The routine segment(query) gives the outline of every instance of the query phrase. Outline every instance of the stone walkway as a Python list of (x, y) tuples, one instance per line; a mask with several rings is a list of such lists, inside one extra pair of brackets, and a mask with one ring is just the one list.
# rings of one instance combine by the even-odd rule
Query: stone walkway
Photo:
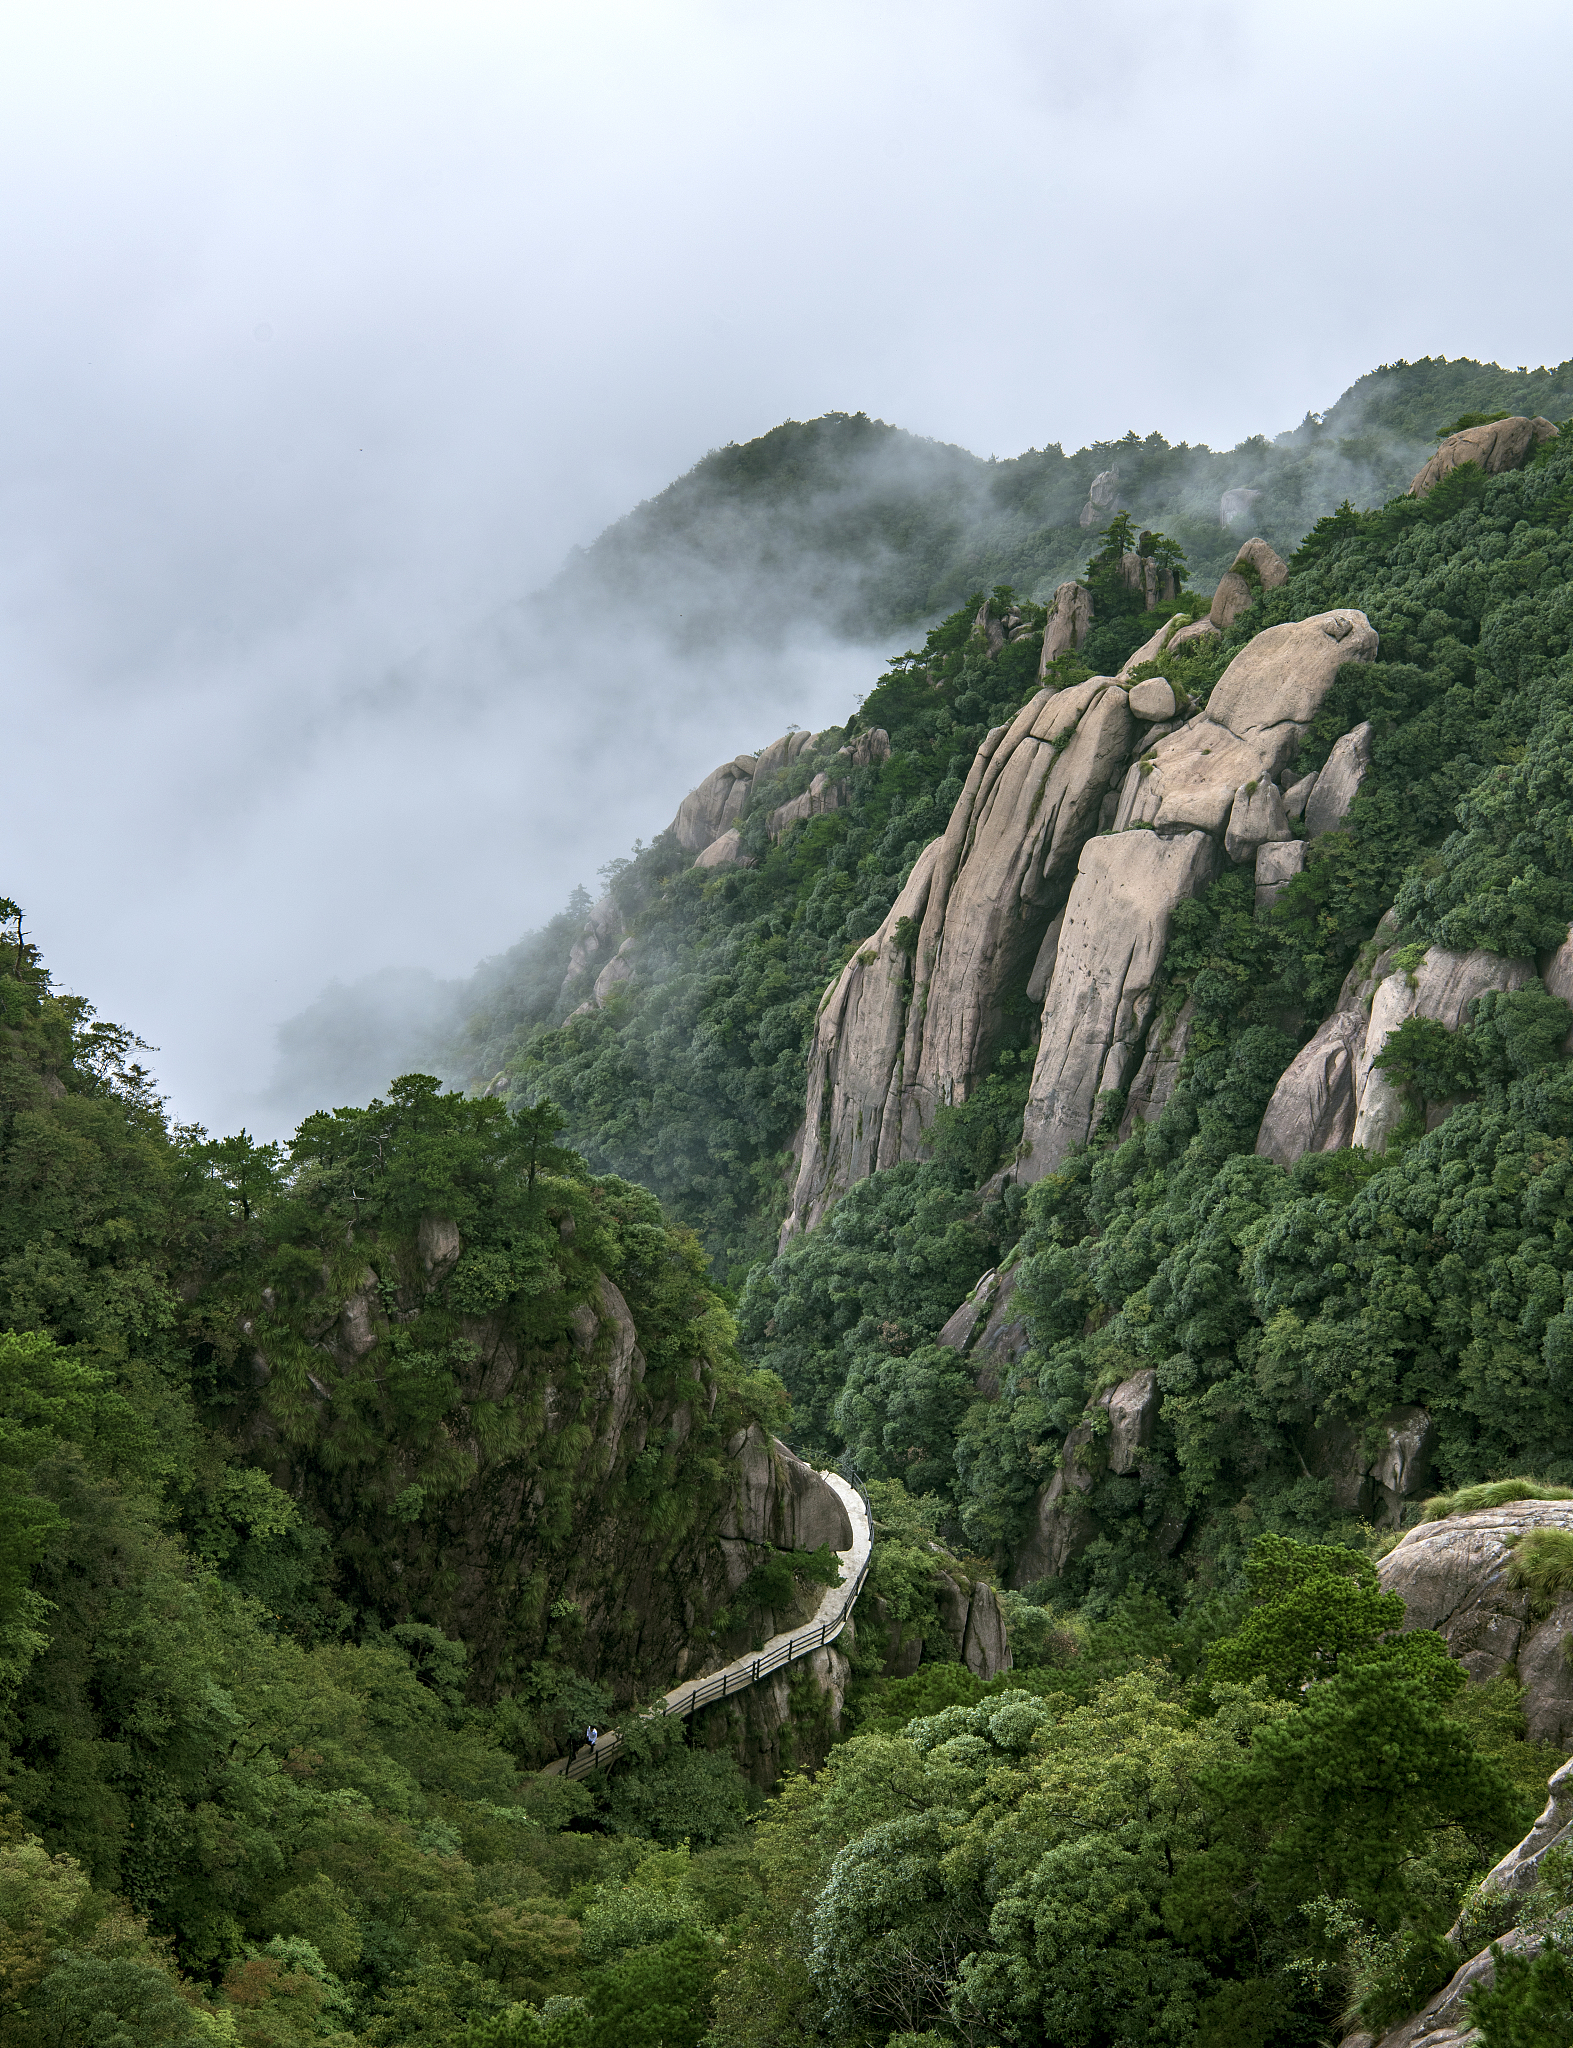
[[(841, 1568), (841, 1584), (826, 1589), (814, 1619), (797, 1630), (771, 1637), (759, 1651), (737, 1659), (718, 1670), (672, 1689), (650, 1713), (686, 1716), (702, 1707), (741, 1692), (760, 1679), (836, 1640), (844, 1629), (866, 1573), (873, 1542), (868, 1503), (856, 1487), (832, 1471), (819, 1474), (837, 1492), (846, 1508), (853, 1533), (853, 1545), (837, 1554)], [(570, 1757), (559, 1758), (545, 1766), (541, 1775), (563, 1775), (576, 1779), (615, 1762), (623, 1746), (615, 1730), (601, 1736), (594, 1751), (585, 1743)]]

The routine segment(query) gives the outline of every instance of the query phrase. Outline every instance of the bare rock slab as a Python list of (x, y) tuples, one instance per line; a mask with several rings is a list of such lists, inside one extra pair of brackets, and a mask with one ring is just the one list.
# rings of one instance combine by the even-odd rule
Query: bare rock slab
[(1199, 830), (1165, 838), (1153, 832), (1134, 831), (1092, 839), (1084, 849), (1065, 913), (1024, 1122), (1024, 1141), (1029, 1149), (1022, 1179), (1039, 1179), (1091, 1134), (1099, 1094), (1123, 1087), (1139, 1065), (1155, 999), (1155, 984), (1176, 905), (1199, 892), (1217, 873), (1218, 850), (1212, 838)]
[(1363, 723), (1344, 735), (1334, 744), (1327, 761), (1304, 801), (1303, 814), (1308, 835), (1314, 837), (1339, 828), (1343, 823), (1371, 764), (1372, 756), (1372, 729), (1369, 723)]

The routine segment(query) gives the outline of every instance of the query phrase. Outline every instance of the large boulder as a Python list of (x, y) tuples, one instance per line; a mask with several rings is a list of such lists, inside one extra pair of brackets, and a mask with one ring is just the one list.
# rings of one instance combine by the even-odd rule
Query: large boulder
[(1093, 838), (1084, 849), (1064, 917), (1024, 1121), (1025, 1180), (1040, 1178), (1091, 1135), (1099, 1095), (1125, 1086), (1140, 1064), (1156, 998), (1156, 984), (1175, 907), (1204, 888), (1218, 870), (1219, 848), (1207, 833), (1194, 831), (1166, 837), (1150, 831)]
[(1153, 677), (1134, 685), (1129, 692), (1128, 703), (1133, 717), (1145, 723), (1165, 722), (1174, 718), (1178, 708), (1175, 692), (1171, 684), (1162, 677)]
[(714, 841), (697, 856), (693, 864), (696, 869), (716, 869), (753, 865), (752, 860), (742, 852), (742, 841), (740, 829), (733, 827)]
[(972, 1585), (961, 1649), (961, 1660), (975, 1676), (987, 1680), (1010, 1668), (1013, 1662), (1004, 1620), (992, 1587), (983, 1580)]
[(1090, 631), (1092, 622), (1092, 601), (1090, 591), (1075, 581), (1065, 581), (1058, 586), (1049, 604), (1039, 668), (1040, 681), (1050, 664), (1062, 654), (1080, 647)]
[(1089, 529), (1109, 517), (1117, 507), (1119, 496), (1119, 474), (1116, 468), (1095, 475), (1089, 489), (1088, 501), (1081, 511), (1079, 523), (1083, 529)]
[(1152, 1444), (1161, 1398), (1158, 1387), (1156, 1368), (1143, 1368), (1108, 1391), (1102, 1398), (1110, 1417), (1110, 1430), (1107, 1442), (1108, 1468), (1118, 1475), (1128, 1475), (1138, 1470), (1142, 1455)]
[(1402, 1594), (1406, 1610), (1405, 1629), (1435, 1629), (1475, 1681), (1486, 1680), (1515, 1667), (1524, 1688), (1520, 1698), (1530, 1740), (1566, 1749), (1573, 1747), (1573, 1671), (1561, 1648), (1573, 1624), (1573, 1601), (1562, 1599), (1549, 1613), (1537, 1606), (1529, 1589), (1511, 1584), (1513, 1549), (1531, 1531), (1542, 1528), (1573, 1532), (1573, 1501), (1523, 1500), (1423, 1523), (1409, 1532), (1377, 1565), (1383, 1589)]
[(828, 773), (821, 771), (815, 775), (807, 788), (772, 811), (767, 822), (767, 831), (771, 841), (777, 841), (795, 824), (840, 808), (846, 797), (848, 785), (843, 781), (833, 781)]
[(1330, 1015), (1281, 1076), (1263, 1118), (1254, 1150), (1288, 1168), (1307, 1153), (1344, 1149), (1352, 1142), (1357, 1108), (1354, 1070), (1364, 1046), (1367, 1019), (1362, 1008), (1341, 1009)]
[(719, 766), (683, 798), (669, 830), (686, 852), (697, 855), (724, 833), (742, 820), (757, 763), (755, 756), (740, 756)]
[(838, 1553), (852, 1548), (853, 1534), (845, 1504), (827, 1480), (777, 1439), (771, 1438), (755, 1423), (727, 1442), (726, 1453), (732, 1476), (732, 1501), (718, 1528), (722, 1539), (792, 1551), (811, 1551), (825, 1544)]
[(1314, 837), (1340, 828), (1371, 765), (1373, 728), (1364, 722), (1336, 741), (1324, 766), (1314, 782), (1300, 794), (1300, 808), (1308, 836)]
[(1558, 430), (1552, 422), (1540, 417), (1512, 416), (1463, 430), (1444, 439), (1436, 452), (1411, 482), (1410, 495), (1425, 498), (1448, 473), (1465, 463), (1476, 463), (1488, 476), (1521, 468), (1542, 442), (1557, 435)]
[(1257, 847), (1254, 866), (1254, 907), (1258, 914), (1270, 908), (1293, 879), (1304, 871), (1307, 849), (1304, 841), (1292, 839), (1263, 842)]
[(1209, 620), (1216, 629), (1224, 630), (1255, 602), (1258, 592), (1279, 587), (1288, 578), (1287, 566), (1265, 540), (1253, 537), (1240, 548), (1233, 564), (1220, 580), (1210, 607)]
[(1253, 508), (1263, 495), (1263, 491), (1253, 488), (1236, 486), (1222, 493), (1219, 502), (1219, 524), (1225, 530), (1242, 522), (1251, 515)]
[(1271, 777), (1263, 776), (1243, 785), (1236, 791), (1225, 829), (1225, 850), (1231, 862), (1240, 863), (1249, 859), (1254, 865), (1258, 848), (1265, 843), (1289, 840), (1292, 836), (1281, 794)]

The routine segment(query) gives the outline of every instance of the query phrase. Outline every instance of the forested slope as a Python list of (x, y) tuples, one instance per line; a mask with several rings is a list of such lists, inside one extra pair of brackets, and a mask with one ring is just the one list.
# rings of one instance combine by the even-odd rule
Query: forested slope
[[(545, 597), (546, 612), (573, 624), (605, 611), (660, 624), (679, 644), (733, 637), (756, 641), (810, 625), (869, 642), (947, 612), (974, 590), (1004, 583), (1040, 602), (1094, 552), (1092, 529), (1122, 507), (1142, 526), (1161, 527), (1186, 547), (1196, 576), (1210, 585), (1227, 567), (1240, 533), (1260, 533), (1285, 554), (1313, 523), (1344, 499), (1378, 504), (1405, 486), (1444, 424), (1465, 413), (1512, 412), (1561, 418), (1573, 409), (1573, 364), (1532, 372), (1439, 358), (1382, 367), (1357, 381), (1335, 404), (1286, 433), (1252, 435), (1229, 452), (1167, 441), (1160, 432), (1131, 432), (1068, 453), (1056, 443), (998, 460), (918, 437), (860, 414), (785, 423), (753, 441), (712, 451), (685, 476), (610, 528), (574, 561)], [(1085, 518), (1094, 481), (1108, 477), (1091, 519)]]
[[(1372, 466), (1520, 401), (1565, 419), (1561, 374), (1425, 363), (1380, 372), (1274, 455), (1289, 531), (1185, 575), (1183, 466), (1154, 450), (1151, 496), (1082, 528), (1091, 463), (1017, 585), (976, 574), (909, 478), (868, 519), (890, 618), (964, 597), (837, 727), (721, 764), (654, 845), (478, 980), (449, 1066), (468, 1094), (410, 1073), (367, 1108), (323, 1110), (282, 1149), (169, 1125), (131, 1037), (52, 985), (13, 904), (0, 905), (0, 2042), (15, 2048), (434, 2043), (436, 2048), (949, 2048), (988, 2042), (1043, 2048), (1294, 2048), (1397, 2024), (1498, 1933), (1515, 1930), (1484, 2020), (1486, 2048), (1567, 2040), (1573, 2020), (1571, 1845), (1543, 1842), (1523, 1890), (1481, 1885), (1529, 1826), (1573, 1721), (1559, 1632), (1573, 1621), (1573, 433), (1522, 419), (1418, 494), (1302, 519), (1325, 441), (1378, 435)], [(771, 1432), (867, 1481), (878, 1538), (853, 1640), (684, 1734), (636, 1705), (807, 1611), (835, 1566), (803, 1506), (817, 1482)], [(717, 494), (742, 534), (788, 473), (802, 513), (796, 551), (856, 554), (861, 516), (814, 527), (843, 459), (889, 432), (853, 421), (717, 463), (624, 539), (707, 550)], [(783, 1241), (794, 1185), (816, 1158), (809, 1087), (837, 990), (869, 993), (846, 1060), (912, 1091), (884, 1164), (849, 1152)], [(1045, 1048), (1075, 1032), (1099, 964), (1088, 929), (1161, 935), (1077, 1142), (1044, 1149)], [(585, 1726), (616, 1717), (630, 1765), (587, 1789), (535, 1773)], [(902, 1049), (970, 1003), (951, 1063), (907, 1072)], [(1175, 847), (1198, 854), (1157, 909), (1122, 884)], [(969, 1614), (1005, 1614), (1016, 1669), (973, 1651)], [(1439, 1594), (1398, 1535), (1429, 1513)], [(942, 499), (972, 461), (941, 450)]]
[[(698, 1249), (640, 1188), (586, 1176), (545, 1113), (517, 1120), (412, 1076), (374, 1107), (311, 1118), (289, 1151), (168, 1125), (128, 1034), (52, 986), (12, 904), (1, 903), (0, 966), (0, 2040), (23, 2048), (446, 2041), (524, 1999), (571, 1993), (583, 2040), (625, 2042), (625, 2013), (671, 1976), (683, 1999), (702, 1995), (714, 1958), (702, 1942), (624, 1982), (615, 1898), (605, 1941), (583, 1940), (583, 1910), (657, 1847), (734, 1832), (748, 1792), (734, 1760), (633, 1713), (631, 1704), (813, 1609), (827, 1566), (803, 1503), (820, 1483), (769, 1450), (781, 1389), (745, 1371)], [(620, 1711), (641, 1781), (584, 1789), (528, 1774)], [(751, 1725), (721, 1738), (770, 1736), (772, 1757), (792, 1759), (797, 1733)], [(827, 1732), (803, 1699), (806, 1755)]]

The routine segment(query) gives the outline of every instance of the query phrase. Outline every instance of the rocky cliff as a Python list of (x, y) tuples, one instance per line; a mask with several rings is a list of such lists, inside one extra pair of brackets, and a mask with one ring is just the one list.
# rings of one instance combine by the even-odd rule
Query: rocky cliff
[(1374, 659), (1378, 638), (1362, 613), (1340, 609), (1258, 633), (1222, 674), (1203, 709), (1182, 720), (1167, 680), (1130, 678), (1162, 655), (1168, 626), (1117, 676), (1033, 696), (1011, 724), (986, 736), (943, 835), (925, 850), (889, 915), (828, 989), (815, 1026), (799, 1172), (787, 1233), (812, 1227), (843, 1189), (874, 1170), (920, 1155), (937, 1106), (964, 1100), (990, 1066), (1006, 996), (1019, 988), (1041, 1003), (1039, 1046), (1024, 1130), (1022, 1180), (1040, 1177), (1090, 1134), (1100, 1096), (1128, 1087), (1142, 1066), (1156, 1009), (1156, 983), (1175, 906), (1207, 885), (1226, 864), (1248, 865), (1267, 891), (1279, 889), (1295, 869), (1276, 849), (1301, 846), (1305, 814), (1327, 781), (1314, 829), (1333, 829), (1358, 787), (1362, 741), (1356, 734), (1318, 776), (1279, 789), (1342, 666)]

